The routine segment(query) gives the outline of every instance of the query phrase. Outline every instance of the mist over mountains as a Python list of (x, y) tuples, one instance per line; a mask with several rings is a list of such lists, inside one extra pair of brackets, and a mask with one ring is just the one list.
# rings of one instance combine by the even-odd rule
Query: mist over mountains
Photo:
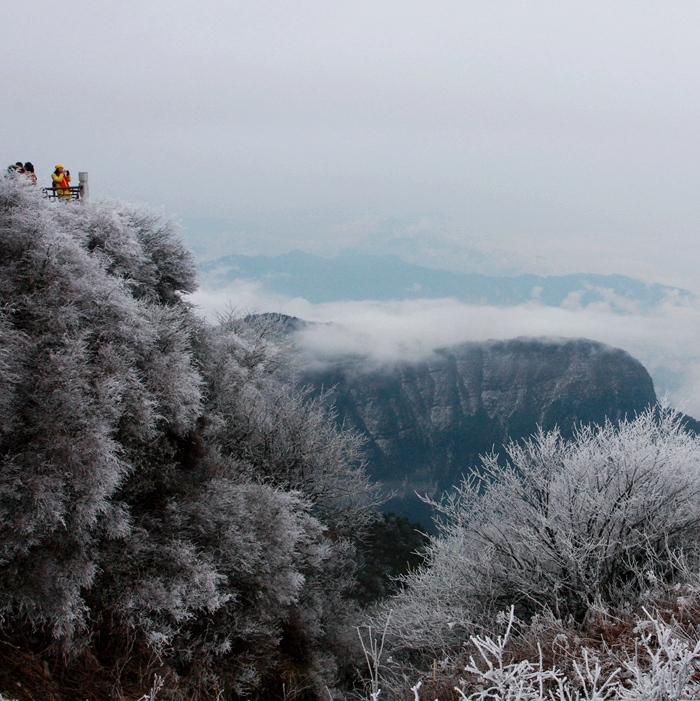
[(659, 284), (649, 284), (621, 275), (574, 274), (559, 276), (520, 275), (513, 277), (493, 276), (436, 269), (408, 263), (395, 255), (370, 255), (346, 253), (330, 259), (295, 250), (278, 256), (263, 256), (231, 255), (201, 264), (199, 268), (202, 284), (208, 288), (219, 289), (239, 280), (261, 283), (268, 291), (289, 297), (301, 297), (313, 303), (323, 303), (343, 301), (453, 298), (467, 303), (493, 305), (516, 305), (534, 301), (548, 306), (578, 308), (597, 304), (619, 313), (650, 310), (666, 301), (689, 302), (696, 298), (688, 290)]
[(591, 339), (623, 349), (639, 360), (652, 375), (658, 396), (669, 395), (671, 403), (696, 416), (700, 411), (700, 302), (692, 292), (676, 287), (648, 283), (620, 275), (575, 274), (558, 276), (520, 275), (513, 277), (454, 272), (409, 263), (393, 255), (344, 254), (330, 259), (296, 251), (277, 256), (232, 255), (198, 265), (200, 288), (190, 299), (213, 321), (221, 310), (233, 308), (246, 313), (277, 312), (317, 322), (337, 322), (331, 327), (309, 327), (305, 332), (318, 357), (353, 352), (370, 353), (376, 360), (425, 358), (436, 348), (467, 342), (546, 336)]

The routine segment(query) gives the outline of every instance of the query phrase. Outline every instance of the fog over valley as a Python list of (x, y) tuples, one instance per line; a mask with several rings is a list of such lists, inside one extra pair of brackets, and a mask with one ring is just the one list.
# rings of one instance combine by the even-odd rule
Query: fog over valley
[(490, 306), (466, 304), (453, 299), (417, 299), (393, 301), (349, 301), (315, 304), (301, 298), (287, 298), (267, 292), (261, 284), (240, 281), (223, 290), (199, 289), (190, 299), (211, 319), (231, 308), (243, 313), (278, 312), (321, 324), (305, 328), (299, 337), (318, 362), (347, 354), (367, 356), (371, 362), (390, 362), (396, 359), (416, 359), (430, 353), (433, 349), (462, 342), (532, 336), (587, 338), (622, 348), (641, 361), (652, 375), (658, 396), (668, 392), (671, 402), (693, 416), (700, 416), (700, 304), (697, 300), (667, 301), (644, 313), (615, 313), (606, 304), (594, 304), (581, 308), (547, 307), (535, 301), (515, 306)]

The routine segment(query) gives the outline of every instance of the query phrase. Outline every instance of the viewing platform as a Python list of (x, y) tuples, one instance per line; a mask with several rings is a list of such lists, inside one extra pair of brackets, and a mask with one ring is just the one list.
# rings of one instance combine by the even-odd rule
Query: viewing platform
[[(87, 201), (89, 197), (88, 176), (88, 172), (79, 172), (79, 185), (66, 188), (45, 187), (41, 189), (43, 196), (49, 199), (60, 200), (72, 200)], [(70, 196), (66, 196), (65, 192), (69, 190)]]

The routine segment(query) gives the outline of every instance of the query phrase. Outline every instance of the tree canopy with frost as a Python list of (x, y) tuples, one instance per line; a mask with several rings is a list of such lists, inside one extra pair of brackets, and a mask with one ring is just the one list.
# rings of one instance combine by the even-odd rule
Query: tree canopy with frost
[(207, 326), (194, 312), (185, 295), (195, 289), (195, 262), (177, 238), (174, 226), (156, 213), (115, 202), (51, 203), (18, 179), (0, 181), (0, 628), (4, 634), (41, 636), (47, 646), (75, 658), (99, 635), (120, 653), (143, 646), (171, 666), (203, 698), (225, 688), (229, 694), (244, 694), (291, 665), (285, 646), (304, 659), (303, 670), (311, 684), (332, 678), (334, 662), (329, 650), (346, 606), (342, 594), (352, 582), (354, 540), (373, 519), (375, 492), (363, 471), (357, 435), (336, 429), (323, 406), (292, 386), (273, 329), (260, 322), (232, 319), (216, 327)]
[(594, 604), (622, 606), (636, 600), (651, 579), (672, 580), (679, 570), (700, 563), (700, 439), (685, 431), (680, 414), (663, 405), (619, 423), (578, 428), (572, 440), (563, 440), (558, 431), (542, 432), (526, 441), (508, 446), (505, 460), (494, 454), (483, 457), (483, 466), (436, 506), (442, 517), (439, 534), (432, 539), (424, 565), (405, 579), (406, 588), (385, 606), (391, 609), (391, 633), (397, 647), (415, 651), (457, 649), (465, 639), (511, 606), (525, 620), (545, 610), (558, 617), (581, 620)]

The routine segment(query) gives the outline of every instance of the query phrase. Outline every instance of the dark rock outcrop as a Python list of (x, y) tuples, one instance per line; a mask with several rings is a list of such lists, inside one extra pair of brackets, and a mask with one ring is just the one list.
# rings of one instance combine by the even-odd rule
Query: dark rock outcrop
[(369, 473), (396, 494), (387, 507), (427, 522), (430, 514), (415, 495), (415, 491), (435, 495), (453, 485), (478, 462), (478, 455), (500, 448), (504, 442), (521, 439), (534, 433), (538, 426), (548, 430), (558, 426), (565, 436), (571, 435), (575, 425), (630, 417), (657, 401), (652, 381), (644, 366), (624, 351), (589, 340), (523, 339), (462, 344), (436, 351), (420, 362), (399, 362), (379, 367), (359, 358), (341, 358), (319, 370), (303, 372), (301, 380), (318, 392), (330, 389), (330, 398), (337, 407), (339, 421), (361, 430), (368, 438), (367, 452)]

